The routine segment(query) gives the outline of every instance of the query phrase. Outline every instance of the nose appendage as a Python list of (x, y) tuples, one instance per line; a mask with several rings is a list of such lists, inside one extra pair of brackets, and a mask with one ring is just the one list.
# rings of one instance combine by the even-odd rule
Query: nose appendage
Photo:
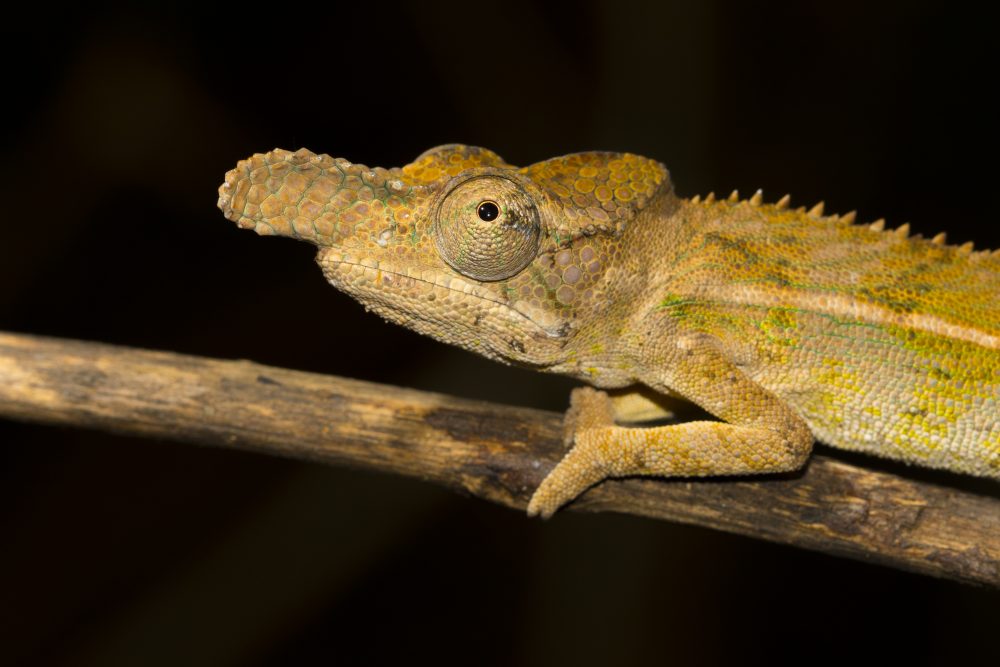
[(293, 152), (279, 149), (263, 154), (255, 154), (228, 172), (219, 190), (218, 206), (226, 217), (242, 228), (251, 229), (262, 235), (287, 236), (322, 246), (333, 246), (356, 230), (359, 224), (383, 217), (392, 209), (401, 208), (404, 197), (413, 189), (388, 170), (353, 164), (344, 159), (315, 154), (305, 149)]

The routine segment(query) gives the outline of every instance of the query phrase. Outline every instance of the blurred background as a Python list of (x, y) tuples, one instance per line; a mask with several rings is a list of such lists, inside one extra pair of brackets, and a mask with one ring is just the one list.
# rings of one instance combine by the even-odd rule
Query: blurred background
[[(589, 148), (631, 151), (666, 162), (681, 195), (763, 190), (768, 201), (790, 192), (796, 205), (825, 200), (829, 210), (913, 225), (913, 231), (996, 249), (996, 51), (994, 26), (961, 3), (922, 2), (506, 2), (283, 4), (264, 12), (246, 5), (167, 5), (8, 9), (2, 27), (3, 92), (0, 264), (0, 329), (259, 362), (553, 410), (564, 409), (572, 382), (494, 364), (386, 324), (325, 284), (307, 245), (240, 232), (215, 209), (223, 173), (254, 152), (303, 146), (373, 166), (401, 166), (437, 143), (458, 142), (487, 146), (515, 165)], [(0, 421), (0, 664), (33, 665), (374, 663), (422, 660), (488, 665), (597, 664), (773, 664), (795, 660), (892, 660), (893, 664), (999, 664), (1000, 594), (706, 530), (622, 516), (564, 513), (545, 523), (413, 480), (173, 443)], [(934, 479), (960, 487), (968, 481), (944, 475)]]

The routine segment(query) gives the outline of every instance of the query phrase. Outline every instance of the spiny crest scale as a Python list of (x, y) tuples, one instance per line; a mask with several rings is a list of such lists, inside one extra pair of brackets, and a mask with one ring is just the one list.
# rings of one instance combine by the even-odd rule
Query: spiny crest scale
[[(988, 250), (976, 251), (971, 241), (958, 246), (947, 246), (947, 233), (942, 232), (929, 239), (925, 239), (921, 234), (912, 234), (910, 223), (905, 223), (894, 229), (886, 230), (886, 222), (883, 217), (870, 223), (864, 223), (863, 226), (875, 232), (884, 232), (900, 240), (923, 241), (938, 246), (948, 247), (975, 260), (993, 260), (1000, 256), (1000, 250)], [(821, 201), (809, 209), (800, 206), (795, 212), (802, 215), (821, 220), (830, 220), (842, 227), (851, 227), (857, 223), (857, 211), (853, 210), (841, 215), (825, 215), (825, 202)], [(739, 199), (738, 190), (734, 190), (721, 204), (730, 206), (745, 203), (753, 207), (765, 206), (762, 190), (758, 189), (749, 199), (743, 200)], [(715, 194), (711, 192), (703, 198), (698, 194), (687, 200), (692, 204), (710, 205), (715, 203)], [(771, 206), (777, 211), (787, 210), (791, 199), (790, 194), (786, 194)]]

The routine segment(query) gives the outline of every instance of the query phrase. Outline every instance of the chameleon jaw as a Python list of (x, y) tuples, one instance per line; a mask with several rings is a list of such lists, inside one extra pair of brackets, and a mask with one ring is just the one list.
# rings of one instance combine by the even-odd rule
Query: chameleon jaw
[[(327, 248), (321, 250), (317, 260), (330, 284), (353, 297), (387, 319), (412, 329), (441, 338), (449, 326), (467, 321), (466, 336), (449, 342), (483, 354), (483, 345), (496, 350), (491, 356), (506, 362), (539, 367), (554, 365), (562, 361), (564, 343), (569, 333), (568, 327), (547, 328), (511, 303), (500, 299), (483, 287), (438, 270), (395, 266), (370, 258), (358, 258), (338, 250)], [(474, 347), (468, 344), (473, 338), (477, 341)], [(496, 344), (495, 338), (503, 339), (501, 344)]]

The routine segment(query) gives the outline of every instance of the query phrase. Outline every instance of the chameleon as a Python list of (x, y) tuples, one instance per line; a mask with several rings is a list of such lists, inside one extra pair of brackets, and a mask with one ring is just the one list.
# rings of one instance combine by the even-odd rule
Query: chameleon
[[(929, 239), (910, 234), (908, 223), (891, 231), (883, 220), (861, 225), (854, 214), (826, 215), (822, 206), (791, 208), (788, 196), (766, 204), (759, 190), (750, 198), (678, 197), (664, 164), (631, 153), (581, 152), (517, 168), (485, 148), (452, 144), (430, 149), (402, 168), (373, 168), (302, 149), (255, 154), (227, 173), (217, 201), (226, 218), (261, 235), (285, 236), (313, 243), (326, 280), (386, 320), (504, 363), (567, 375), (592, 385), (574, 389), (565, 418), (566, 453), (531, 495), (527, 514), (546, 518), (598, 482), (625, 476), (697, 477), (792, 472), (805, 466), (815, 442), (932, 468), (1000, 480), (1000, 252), (947, 244), (944, 233)], [(665, 424), (651, 421), (691, 402), (708, 414), (704, 419)]]

